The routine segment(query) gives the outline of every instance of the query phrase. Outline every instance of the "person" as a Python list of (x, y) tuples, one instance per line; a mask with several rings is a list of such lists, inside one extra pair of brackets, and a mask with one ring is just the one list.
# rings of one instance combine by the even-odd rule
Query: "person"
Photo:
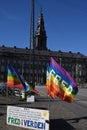
[(34, 88), (32, 89), (35, 89), (35, 85), (31, 79), (30, 84), (30, 86)]
[(21, 99), (24, 100), (26, 99), (25, 93), (22, 89), (21, 94)]

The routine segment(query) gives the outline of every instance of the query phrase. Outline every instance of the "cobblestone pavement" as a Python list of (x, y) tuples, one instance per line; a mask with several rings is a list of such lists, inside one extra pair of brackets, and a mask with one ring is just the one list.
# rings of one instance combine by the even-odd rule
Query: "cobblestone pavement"
[(62, 101), (61, 100), (57, 98), (54, 100), (49, 97), (45, 95), (46, 96), (41, 96), (36, 99), (38, 100), (32, 103), (27, 103), (24, 101), (19, 101), (19, 98), (15, 97), (10, 97), (8, 98), (0, 96), (0, 130), (27, 130), (26, 128), (22, 128), (15, 126), (7, 125), (6, 121), (7, 111), (7, 105), (19, 106), (24, 107), (42, 107), (48, 108), (50, 113), (50, 130), (87, 130), (87, 89), (80, 89), (80, 90), (75, 99), (73, 103), (70, 104), (66, 102)]

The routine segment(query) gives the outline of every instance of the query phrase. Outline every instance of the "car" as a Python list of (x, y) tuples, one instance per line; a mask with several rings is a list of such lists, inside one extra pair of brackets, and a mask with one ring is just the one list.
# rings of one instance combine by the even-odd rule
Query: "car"
[(12, 88), (5, 86), (1, 86), (0, 84), (0, 94), (3, 96), (10, 95), (14, 95), (14, 92)]

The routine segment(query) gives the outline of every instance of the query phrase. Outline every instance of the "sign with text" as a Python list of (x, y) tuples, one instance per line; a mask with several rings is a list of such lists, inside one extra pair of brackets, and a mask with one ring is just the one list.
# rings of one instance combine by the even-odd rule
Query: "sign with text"
[(33, 95), (30, 96), (29, 94), (27, 97), (27, 102), (35, 102), (35, 96)]
[(49, 130), (49, 111), (47, 110), (42, 109), (28, 108), (19, 107), (11, 106), (7, 106), (7, 123), (8, 125), (12, 125), (25, 128), (37, 130)]

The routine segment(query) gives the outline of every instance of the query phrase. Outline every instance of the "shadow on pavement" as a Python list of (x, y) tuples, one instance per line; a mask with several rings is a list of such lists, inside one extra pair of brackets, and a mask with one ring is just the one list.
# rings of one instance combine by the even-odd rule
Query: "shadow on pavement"
[(87, 116), (83, 116), (85, 117), (80, 117), (71, 119), (67, 119), (67, 121), (72, 121), (72, 123), (77, 123), (81, 120), (83, 120), (81, 119), (87, 120)]
[(0, 113), (0, 117), (4, 115), (4, 113)]
[(63, 119), (51, 119), (50, 122), (50, 130), (75, 130), (75, 128), (73, 127)]

